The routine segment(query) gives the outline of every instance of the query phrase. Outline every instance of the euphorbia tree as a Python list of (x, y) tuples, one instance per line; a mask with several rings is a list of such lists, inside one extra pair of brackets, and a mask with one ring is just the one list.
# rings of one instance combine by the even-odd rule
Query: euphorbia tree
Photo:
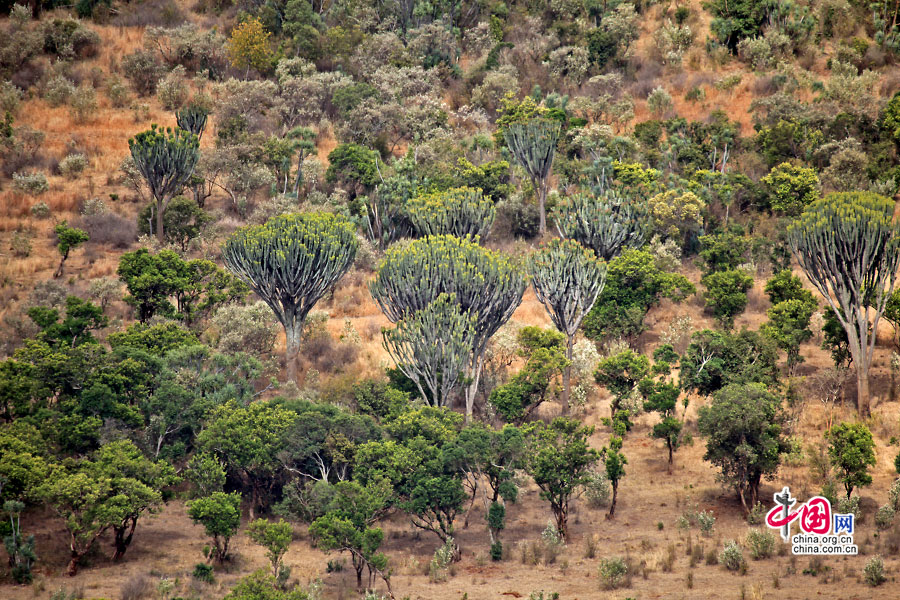
[(466, 414), (468, 420), (472, 413), (486, 346), (489, 339), (511, 316), (520, 303), (526, 286), (526, 279), (522, 269), (507, 257), (481, 247), (472, 239), (442, 235), (426, 237), (403, 246), (390, 248), (369, 288), (373, 297), (389, 320), (395, 323), (425, 308), (443, 294), (453, 294), (461, 312), (474, 319), (475, 341), (465, 370), (470, 383), (466, 391)]
[(483, 196), (482, 190), (468, 187), (461, 187), (439, 192), (417, 195), (409, 201), (406, 208), (410, 220), (420, 235), (438, 235), (443, 234), (461, 237), (468, 235), (486, 236), (492, 226), (496, 212), (493, 201)]
[(788, 229), (788, 238), (792, 250), (810, 280), (824, 297), (847, 333), (850, 353), (857, 371), (858, 407), (861, 415), (869, 415), (869, 389), (868, 372), (873, 357), (879, 320), (894, 289), (900, 264), (900, 227), (893, 219), (894, 203), (887, 198), (868, 192), (832, 193), (810, 205)]
[(604, 287), (606, 274), (606, 264), (596, 259), (592, 251), (573, 241), (554, 239), (532, 256), (530, 263), (533, 284), (538, 300), (545, 306), (554, 324), (566, 337), (566, 358), (569, 363), (563, 370), (563, 414), (567, 414), (569, 402), (572, 354), (575, 335), (583, 319)]
[(163, 215), (169, 203), (189, 181), (199, 158), (199, 138), (191, 132), (181, 128), (158, 129), (154, 123), (151, 129), (140, 133), (129, 140), (129, 147), (136, 167), (146, 181), (156, 205), (156, 234), (160, 243), (165, 243)]
[(637, 248), (643, 244), (649, 219), (649, 212), (646, 202), (623, 197), (613, 190), (608, 189), (599, 194), (581, 192), (570, 197), (557, 208), (555, 216), (557, 228), (562, 238), (572, 239), (593, 250), (599, 258), (609, 261), (614, 258), (625, 248)]
[(289, 379), (296, 381), (296, 367), (295, 360), (299, 347), (303, 321), (316, 302), (343, 276), (353, 263), (359, 243), (352, 224), (342, 217), (328, 213), (279, 215), (262, 225), (239, 229), (226, 243), (223, 250), (224, 261), (228, 269), (245, 282), (267, 303), (283, 326), (286, 334), (286, 362)]
[(561, 125), (558, 121), (541, 118), (535, 118), (528, 121), (513, 123), (504, 132), (504, 137), (510, 151), (516, 160), (526, 171), (538, 196), (540, 220), (540, 227), (539, 232), (542, 237), (546, 232), (546, 215), (545, 206), (548, 189), (547, 180), (550, 173), (560, 132)]

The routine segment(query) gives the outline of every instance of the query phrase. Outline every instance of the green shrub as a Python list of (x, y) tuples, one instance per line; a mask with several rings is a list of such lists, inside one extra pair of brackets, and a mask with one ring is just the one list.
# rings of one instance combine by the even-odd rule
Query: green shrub
[(589, 507), (598, 509), (609, 505), (611, 493), (611, 486), (608, 477), (604, 471), (597, 470), (590, 473), (587, 481), (584, 485), (584, 494)]
[(718, 556), (718, 562), (722, 564), (727, 569), (731, 571), (738, 571), (745, 568), (745, 561), (742, 550), (738, 543), (733, 540), (726, 541), (723, 549)]
[(877, 511), (875, 517), (875, 524), (878, 530), (885, 530), (891, 527), (895, 514), (895, 510), (889, 503), (880, 507)]
[(82, 85), (75, 90), (70, 99), (70, 114), (75, 122), (81, 124), (88, 122), (96, 113), (98, 106), (95, 90), (88, 85)]
[(773, 554), (775, 546), (775, 538), (773, 534), (766, 530), (752, 529), (748, 531), (746, 538), (746, 543), (749, 548), (750, 554), (754, 560), (758, 560), (770, 557)]
[(712, 535), (713, 530), (716, 519), (712, 513), (707, 511), (702, 511), (697, 514), (697, 519), (701, 532), (708, 537)]
[(873, 587), (879, 586), (886, 581), (884, 562), (882, 556), (873, 556), (866, 564), (864, 568), (864, 579), (867, 584)]
[(625, 585), (628, 579), (628, 569), (625, 560), (621, 557), (611, 557), (613, 558), (602, 559), (599, 568), (599, 575), (602, 588), (609, 590), (616, 589)]
[(15, 115), (19, 108), (24, 92), (11, 82), (3, 80), (0, 84), (0, 114), (8, 113)]
[(51, 213), (50, 206), (45, 202), (41, 201), (36, 203), (30, 207), (30, 212), (33, 217), (37, 219), (44, 219), (49, 217)]

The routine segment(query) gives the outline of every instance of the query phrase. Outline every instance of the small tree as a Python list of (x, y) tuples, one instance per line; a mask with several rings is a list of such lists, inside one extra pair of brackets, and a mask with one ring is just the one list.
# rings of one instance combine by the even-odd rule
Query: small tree
[(281, 519), (277, 522), (273, 522), (263, 519), (259, 519), (249, 524), (247, 531), (248, 537), (255, 543), (266, 549), (266, 556), (271, 562), (274, 576), (278, 578), (283, 566), (283, 558), (289, 547), (292, 540), (293, 530), (290, 524)]
[(260, 71), (267, 69), (271, 64), (273, 54), (269, 44), (270, 32), (266, 31), (260, 19), (253, 17), (249, 17), (233, 29), (227, 44), (228, 55), (233, 66), (237, 68), (246, 68), (245, 77), (249, 74), (250, 68), (255, 68)]
[(199, 138), (192, 133), (180, 128), (157, 129), (155, 123), (151, 129), (138, 134), (128, 142), (135, 166), (147, 183), (152, 197), (156, 204), (156, 233), (160, 244), (165, 243), (163, 216), (170, 202), (189, 181), (199, 158)]
[[(670, 345), (664, 345), (657, 348), (654, 352), (655, 363), (652, 368), (652, 372), (656, 377), (647, 377), (639, 383), (638, 387), (644, 399), (644, 410), (657, 412), (661, 418), (660, 422), (656, 423), (650, 433), (650, 437), (665, 440), (668, 451), (668, 472), (672, 472), (674, 451), (679, 447), (683, 422), (676, 417), (676, 410), (681, 391), (679, 384), (667, 379), (671, 371), (671, 364), (680, 359)], [(685, 409), (687, 406), (687, 399), (685, 399)]]
[(619, 414), (624, 412), (621, 406), (633, 392), (637, 389), (638, 385), (650, 372), (650, 362), (647, 357), (628, 349), (600, 361), (594, 374), (596, 383), (605, 387), (614, 395), (610, 407), (611, 419), (620, 418), (629, 430), (631, 426), (628, 414)]
[(547, 180), (550, 173), (561, 128), (559, 121), (540, 118), (535, 118), (524, 122), (512, 123), (504, 132), (504, 138), (509, 149), (516, 160), (525, 170), (538, 197), (540, 219), (539, 232), (542, 237), (546, 232), (546, 214), (545, 207), (548, 190)]
[(3, 505), (3, 510), (9, 518), (10, 523), (9, 534), (2, 539), (8, 555), (13, 578), (16, 582), (21, 584), (30, 583), (32, 579), (32, 567), (36, 559), (34, 535), (23, 536), (21, 529), (20, 520), (21, 514), (25, 507), (24, 503), (8, 499)]
[(583, 426), (577, 421), (560, 417), (553, 420), (550, 425), (537, 424), (531, 429), (529, 443), (530, 447), (526, 461), (526, 469), (541, 490), (541, 497), (549, 502), (556, 521), (557, 530), (568, 540), (569, 536), (568, 523), (569, 501), (574, 493), (589, 480), (590, 469), (597, 461), (600, 454), (589, 446), (588, 439), (593, 434), (593, 427)]
[(63, 221), (54, 228), (58, 241), (57, 247), (61, 257), (60, 263), (54, 275), (55, 278), (61, 277), (63, 271), (64, 263), (68, 258), (71, 250), (78, 248), (89, 239), (89, 235), (83, 230), (76, 228), (68, 227), (67, 222)]
[(580, 192), (566, 199), (556, 210), (555, 218), (557, 227), (561, 237), (574, 240), (594, 251), (598, 258), (609, 262), (626, 248), (636, 248), (642, 246), (649, 221), (647, 203), (626, 197), (611, 189), (607, 189), (599, 194)]
[(619, 481), (626, 474), (625, 469), (625, 465), (627, 465), (627, 459), (621, 451), (623, 440), (619, 435), (613, 435), (608, 445), (602, 449), (600, 455), (604, 461), (606, 475), (610, 482), (613, 492), (612, 500), (610, 505), (610, 509), (606, 517), (608, 519), (613, 519), (617, 501), (617, 494)]
[(231, 537), (236, 533), (240, 524), (240, 513), (241, 495), (236, 492), (230, 493), (214, 492), (208, 496), (196, 499), (188, 503), (188, 515), (194, 523), (203, 526), (207, 535), (213, 538), (213, 547), (207, 556), (209, 561), (214, 560), (223, 563), (228, 557), (228, 548)]
[(746, 514), (759, 500), (759, 487), (762, 477), (774, 474), (780, 462), (780, 455), (788, 449), (783, 430), (784, 416), (780, 407), (780, 401), (761, 384), (751, 383), (742, 385), (732, 384), (715, 393), (711, 404), (700, 409), (698, 425), (701, 434), (708, 438), (706, 452), (704, 458), (720, 468), (722, 480), (735, 488)]
[(262, 225), (239, 229), (227, 242), (222, 250), (226, 267), (246, 283), (269, 305), (284, 328), (286, 335), (286, 360), (289, 380), (296, 381), (296, 362), (303, 322), (315, 303), (343, 276), (353, 263), (359, 243), (352, 225), (346, 219), (330, 213), (283, 214)]
[(466, 314), (461, 313), (453, 295), (443, 294), (424, 308), (400, 320), (394, 329), (383, 329), (383, 346), (395, 362), (398, 369), (414, 383), (424, 402), (434, 406), (445, 406), (452, 398), (451, 394), (464, 380), (463, 374), (475, 343), (475, 320)]
[(773, 340), (779, 348), (786, 352), (788, 373), (792, 375), (797, 365), (804, 361), (800, 353), (800, 345), (812, 338), (812, 332), (809, 328), (811, 317), (817, 306), (815, 302), (807, 303), (797, 299), (793, 299), (780, 302), (767, 310), (769, 321), (761, 327), (762, 332)]
[(826, 438), (829, 442), (828, 453), (832, 464), (838, 471), (840, 480), (844, 486), (849, 500), (852, 490), (872, 484), (872, 478), (868, 471), (869, 467), (876, 464), (873, 436), (864, 423), (839, 423), (826, 432)]
[(813, 203), (788, 230), (790, 246), (809, 279), (824, 297), (847, 334), (850, 352), (857, 371), (858, 405), (861, 416), (869, 415), (869, 389), (868, 372), (873, 358), (879, 321), (895, 286), (900, 265), (900, 226), (893, 221), (894, 202), (872, 193), (861, 192), (831, 194)]
[(407, 215), (420, 236), (433, 235), (452, 235), (457, 237), (476, 236), (483, 238), (489, 233), (495, 217), (496, 211), (492, 199), (483, 196), (481, 189), (462, 187), (439, 192), (416, 195), (406, 205)]
[(819, 198), (820, 182), (814, 169), (794, 166), (786, 161), (776, 166), (765, 176), (759, 181), (764, 184), (768, 191), (772, 210), (785, 215), (793, 217), (799, 216), (807, 206)]
[(739, 270), (729, 270), (727, 271), (716, 271), (704, 276), (700, 282), (708, 288), (704, 295), (708, 307), (712, 309), (714, 315), (724, 329), (729, 330), (734, 326), (734, 318), (745, 310), (748, 300), (747, 294), (753, 283), (753, 278)]

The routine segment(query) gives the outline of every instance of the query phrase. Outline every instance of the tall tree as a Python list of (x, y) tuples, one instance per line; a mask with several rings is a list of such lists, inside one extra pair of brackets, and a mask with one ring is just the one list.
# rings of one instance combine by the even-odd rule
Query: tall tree
[(875, 446), (871, 432), (864, 423), (840, 423), (827, 431), (825, 435), (829, 442), (828, 452), (831, 463), (838, 471), (840, 480), (844, 486), (849, 500), (853, 489), (872, 484), (872, 477), (868, 472), (869, 467), (876, 465)]
[(868, 416), (870, 409), (870, 398), (868, 372), (873, 358), (879, 321), (896, 284), (898, 267), (900, 263), (900, 226), (893, 221), (894, 204), (891, 200), (869, 192), (832, 193), (810, 205), (788, 229), (789, 244), (809, 279), (824, 297), (847, 333), (850, 353), (857, 371), (858, 408), (861, 415)]
[(453, 294), (461, 312), (475, 319), (475, 342), (465, 371), (470, 383), (466, 391), (466, 419), (471, 418), (486, 346), (489, 339), (511, 316), (521, 301), (526, 285), (526, 279), (520, 267), (507, 257), (481, 247), (471, 239), (448, 236), (428, 236), (404, 246), (389, 249), (370, 287), (371, 294), (386, 316), (395, 323), (429, 305), (442, 294)]
[(383, 329), (383, 345), (401, 371), (415, 384), (425, 402), (434, 406), (443, 406), (449, 403), (453, 391), (463, 380), (463, 375), (475, 342), (475, 320), (466, 313), (461, 313), (453, 295), (443, 294), (424, 308), (400, 320), (394, 329)]
[(546, 232), (546, 214), (545, 207), (548, 190), (548, 177), (550, 173), (561, 128), (559, 121), (540, 118), (535, 118), (528, 121), (512, 123), (504, 132), (504, 138), (509, 149), (518, 163), (524, 168), (530, 179), (533, 187), (538, 196), (540, 221), (539, 232), (542, 237)]
[(647, 202), (626, 197), (613, 189), (607, 189), (598, 194), (581, 192), (569, 197), (556, 210), (555, 218), (558, 231), (563, 238), (572, 239), (593, 250), (599, 258), (608, 261), (614, 258), (626, 248), (637, 248), (643, 245), (649, 222), (649, 211)]
[(554, 324), (566, 337), (566, 358), (569, 363), (563, 370), (562, 412), (567, 415), (569, 406), (572, 355), (575, 336), (585, 316), (591, 308), (605, 284), (606, 264), (596, 259), (591, 251), (573, 241), (554, 239), (532, 256), (530, 262), (533, 286), (538, 300), (545, 306)]
[(303, 322), (306, 316), (318, 300), (343, 276), (353, 263), (359, 243), (352, 224), (344, 218), (328, 213), (278, 215), (263, 225), (247, 227), (237, 231), (225, 244), (223, 254), (226, 267), (245, 282), (267, 303), (283, 326), (286, 334), (286, 361), (289, 380), (296, 381), (296, 357), (298, 353)]
[(199, 158), (199, 138), (189, 131), (179, 128), (158, 129), (154, 123), (151, 129), (140, 133), (129, 140), (129, 148), (136, 167), (147, 183), (151, 194), (156, 204), (156, 232), (159, 242), (165, 244), (163, 215), (170, 201), (189, 181)]

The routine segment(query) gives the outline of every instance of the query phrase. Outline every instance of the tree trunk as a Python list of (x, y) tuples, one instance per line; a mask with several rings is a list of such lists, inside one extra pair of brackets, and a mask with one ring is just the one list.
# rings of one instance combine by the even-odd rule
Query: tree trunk
[(609, 512), (606, 516), (606, 519), (613, 519), (617, 500), (617, 486), (618, 488), (617, 482), (612, 482), (613, 495), (611, 504)]
[[(115, 537), (114, 541), (115, 551), (113, 561), (119, 561), (125, 553), (132, 540), (137, 521), (137, 517), (131, 517), (124, 522), (121, 526), (115, 528)], [(126, 529), (128, 532), (126, 536)]]
[(546, 220), (545, 207), (547, 192), (546, 179), (539, 180), (538, 196), (539, 196), (539, 235), (542, 239), (546, 233)]
[(557, 529), (567, 543), (570, 541), (568, 528), (567, 515), (567, 506), (563, 506), (556, 510), (555, 513), (557, 524)]
[(465, 423), (470, 424), (473, 413), (475, 397), (476, 396), (482, 367), (481, 361), (481, 357), (478, 357), (473, 368), (473, 373), (469, 374), (471, 381), (465, 392), (466, 411), (465, 418)]
[(671, 474), (673, 469), (673, 446), (670, 440), (668, 443), (668, 474)]
[(163, 203), (158, 201), (157, 203), (156, 220), (156, 232), (157, 238), (160, 244), (165, 244), (164, 234), (163, 217), (164, 211), (164, 207)]
[(566, 416), (569, 412), (570, 402), (571, 365), (573, 351), (574, 335), (567, 335), (566, 350), (566, 357), (568, 364), (564, 369), (562, 374), (563, 380), (563, 391), (561, 403), (562, 404), (561, 411), (562, 415)]
[(78, 568), (78, 563), (81, 557), (80, 554), (73, 551), (71, 557), (70, 561), (67, 568), (67, 576), (73, 577), (77, 574)]
[(868, 373), (868, 361), (865, 365), (861, 362), (857, 363), (857, 377), (858, 395), (857, 404), (860, 417), (867, 418), (870, 414), (870, 399)]
[(288, 380), (297, 383), (297, 367), (296, 362), (299, 351), (302, 324), (293, 323), (289, 325), (285, 325), (286, 341), (286, 346), (285, 361), (287, 376)]

